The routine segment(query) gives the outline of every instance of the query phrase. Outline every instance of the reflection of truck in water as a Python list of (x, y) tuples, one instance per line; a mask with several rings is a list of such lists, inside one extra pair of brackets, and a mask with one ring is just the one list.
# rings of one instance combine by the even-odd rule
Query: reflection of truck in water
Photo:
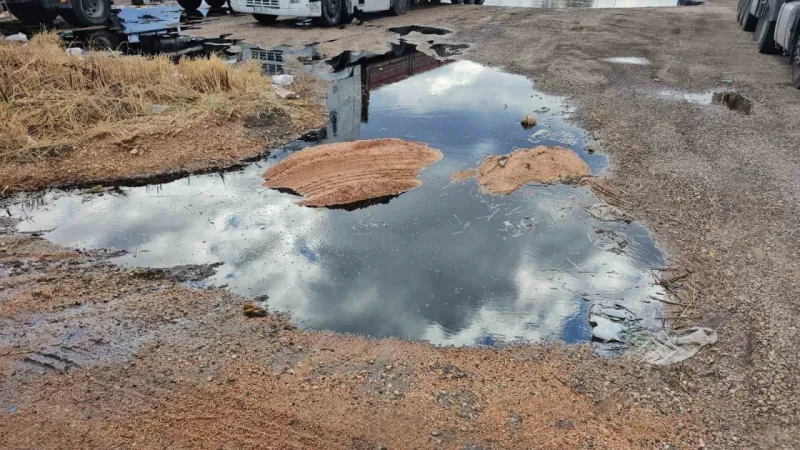
[[(439, 60), (416, 50), (415, 46), (407, 44), (393, 45), (393, 50), (381, 55), (365, 52), (345, 52), (328, 61), (335, 72), (325, 75), (332, 81), (326, 101), (329, 117), (325, 142), (338, 142), (360, 139), (360, 124), (368, 122), (369, 114), (370, 91), (380, 87), (401, 81), (407, 78), (442, 66), (451, 62)], [(287, 47), (266, 50), (259, 47), (248, 47), (243, 50), (243, 59), (255, 59), (261, 61), (263, 71), (268, 74), (284, 74), (286, 61), (290, 56), (305, 61), (317, 60), (323, 56), (312, 46), (301, 50), (293, 50)]]

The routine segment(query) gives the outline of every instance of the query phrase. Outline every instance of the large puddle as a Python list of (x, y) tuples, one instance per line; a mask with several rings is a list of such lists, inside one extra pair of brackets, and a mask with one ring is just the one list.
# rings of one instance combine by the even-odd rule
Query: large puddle
[[(471, 345), (523, 340), (580, 342), (591, 339), (588, 311), (619, 305), (636, 315), (638, 326), (654, 327), (661, 312), (650, 296), (663, 295), (653, 281), (650, 269), (663, 266), (665, 261), (641, 225), (596, 220), (585, 211), (600, 200), (586, 187), (562, 185), (544, 186), (530, 185), (506, 197), (482, 194), (473, 180), (451, 185), (450, 175), (478, 165), (485, 156), (543, 144), (566, 146), (577, 152), (597, 174), (607, 163), (603, 156), (586, 152), (584, 132), (566, 122), (570, 109), (563, 99), (537, 92), (528, 79), (465, 61), (440, 61), (403, 45), (384, 55), (346, 53), (336, 59), (328, 101), (330, 120), (321, 142), (393, 137), (424, 142), (442, 151), (444, 158), (421, 172), (423, 185), (389, 201), (350, 211), (300, 207), (296, 196), (261, 187), (261, 173), (288, 154), (312, 143), (299, 141), (239, 171), (195, 176), (164, 184), (122, 189), (123, 193), (98, 195), (58, 191), (17, 203), (10, 212), (26, 220), (18, 227), (23, 231), (53, 229), (44, 235), (51, 241), (83, 248), (118, 248), (129, 252), (115, 261), (126, 265), (167, 267), (175, 265), (224, 262), (209, 282), (246, 295), (269, 295), (269, 309), (291, 312), (294, 321), (306, 328), (425, 340), (438, 344)], [(535, 111), (539, 125), (527, 131), (520, 126), (520, 119)]]

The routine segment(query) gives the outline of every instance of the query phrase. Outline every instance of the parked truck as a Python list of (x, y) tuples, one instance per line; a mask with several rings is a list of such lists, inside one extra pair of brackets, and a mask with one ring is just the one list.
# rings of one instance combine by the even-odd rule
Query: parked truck
[(23, 23), (31, 25), (37, 24), (50, 25), (59, 15), (69, 24), (82, 27), (100, 26), (108, 24), (111, 11), (111, 0), (5, 0), (9, 12)]
[(765, 54), (781, 54), (789, 57), (792, 69), (792, 83), (794, 87), (800, 89), (800, 0), (789, 1), (783, 0), (740, 0), (738, 4), (737, 18), (745, 31), (754, 31), (753, 40), (756, 41), (758, 52)]

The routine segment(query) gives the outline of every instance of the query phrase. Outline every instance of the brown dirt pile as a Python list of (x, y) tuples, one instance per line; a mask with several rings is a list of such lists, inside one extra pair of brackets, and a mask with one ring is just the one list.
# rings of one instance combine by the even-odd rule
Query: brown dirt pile
[(507, 155), (496, 155), (487, 157), (478, 169), (478, 181), (483, 191), (498, 195), (510, 193), (530, 182), (547, 183), (567, 179), (578, 178), (589, 175), (589, 166), (574, 152), (566, 148), (558, 147), (539, 146), (534, 148), (517, 150)]
[(352, 142), (321, 145), (296, 152), (271, 168), (263, 175), (266, 180), (264, 186), (272, 188), (289, 188), (307, 198), (299, 204), (306, 206), (325, 206), (342, 205), (370, 199), (400, 194), (421, 185), (421, 181), (417, 179), (418, 171), (442, 158), (441, 152), (421, 143), (392, 139), (377, 139)]
[(468, 180), (476, 175), (475, 169), (469, 169), (467, 170), (460, 171), (451, 175), (450, 180), (451, 183), (456, 183)]

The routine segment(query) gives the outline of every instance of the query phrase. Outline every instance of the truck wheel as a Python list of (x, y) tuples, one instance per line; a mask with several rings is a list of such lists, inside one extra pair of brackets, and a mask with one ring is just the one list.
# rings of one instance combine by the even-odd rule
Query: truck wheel
[(753, 32), (756, 27), (758, 22), (758, 18), (747, 11), (745, 13), (745, 17), (743, 21), (742, 26), (743, 30), (747, 32)]
[(322, 6), (321, 17), (316, 20), (321, 26), (333, 27), (339, 25), (343, 20), (345, 16), (344, 8), (344, 0), (321, 0)]
[(463, 0), (451, 0), (451, 4), (463, 4)]
[(75, 26), (94, 26), (105, 25), (109, 20), (111, 9), (109, 0), (72, 0), (72, 10), (62, 10), (61, 15), (64, 20)]
[(401, 15), (406, 13), (410, 8), (410, 0), (391, 0), (391, 4), (390, 11), (395, 15)]
[(474, 4), (477, 5), (483, 5), (485, 1), (486, 0), (474, 0)]
[[(792, 66), (792, 83), (795, 88), (800, 89), (800, 32), (795, 31), (795, 34), (791, 60)], [(799, 25), (795, 25), (796, 27)]]
[(265, 25), (273, 24), (276, 20), (278, 16), (274, 15), (258, 14), (253, 14), (253, 16), (260, 24)]
[(119, 37), (115, 34), (105, 30), (99, 30), (90, 34), (87, 40), (88, 46), (93, 49), (100, 50), (116, 50), (119, 45)]
[(202, 2), (202, 0), (178, 0), (178, 4), (185, 10), (196, 10), (201, 6)]
[(208, 4), (210, 8), (219, 8), (223, 7), (226, 3), (227, 0), (205, 0), (207, 4)]
[(777, 53), (777, 49), (775, 45), (774, 34), (776, 23), (770, 20), (771, 12), (771, 8), (769, 3), (767, 3), (758, 22), (755, 32), (755, 37), (757, 37), (757, 47), (760, 53), (765, 54), (772, 54)]
[(13, 3), (7, 3), (8, 8), (10, 13), (25, 24), (32, 24), (30, 25), (41, 24), (50, 25), (58, 15), (58, 12), (44, 9), (38, 0), (33, 2)]

